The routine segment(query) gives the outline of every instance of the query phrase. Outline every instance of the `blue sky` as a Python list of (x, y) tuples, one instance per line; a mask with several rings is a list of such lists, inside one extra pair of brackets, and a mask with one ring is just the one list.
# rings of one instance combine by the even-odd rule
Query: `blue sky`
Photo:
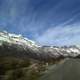
[(45, 45), (61, 45), (59, 46), (66, 45), (80, 45), (80, 0), (0, 0), (0, 30), (5, 30), (12, 33), (21, 34), (26, 37), (27, 37), (32, 40), (33, 40), (40, 44)]

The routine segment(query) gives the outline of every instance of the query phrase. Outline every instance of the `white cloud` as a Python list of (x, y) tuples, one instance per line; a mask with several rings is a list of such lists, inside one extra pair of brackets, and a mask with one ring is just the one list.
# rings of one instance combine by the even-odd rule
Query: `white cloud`
[(80, 24), (73, 24), (73, 25), (59, 26), (51, 28), (50, 28), (43, 33), (43, 34), (36, 37), (36, 41), (43, 45), (75, 45), (75, 44), (79, 45), (80, 43)]

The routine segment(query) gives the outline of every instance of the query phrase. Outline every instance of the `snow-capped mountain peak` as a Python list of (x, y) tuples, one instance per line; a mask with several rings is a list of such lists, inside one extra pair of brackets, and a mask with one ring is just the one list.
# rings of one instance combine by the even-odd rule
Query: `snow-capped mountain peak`
[(1, 40), (10, 42), (16, 44), (22, 44), (26, 45), (30, 47), (34, 47), (32, 46), (38, 47), (38, 46), (34, 41), (27, 39), (29, 38), (24, 38), (23, 36), (19, 34), (20, 35), (13, 34), (6, 32), (0, 32), (0, 42)]

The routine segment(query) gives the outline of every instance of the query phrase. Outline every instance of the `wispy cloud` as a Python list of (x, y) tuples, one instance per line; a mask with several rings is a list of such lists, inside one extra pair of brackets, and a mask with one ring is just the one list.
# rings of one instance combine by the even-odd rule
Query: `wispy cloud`
[(61, 45), (78, 44), (80, 41), (80, 35), (79, 37), (80, 31), (80, 24), (77, 23), (80, 22), (80, 1), (78, 0), (0, 0), (0, 30), (6, 30), (10, 32), (14, 32), (20, 34), (29, 38), (35, 40), (41, 44), (46, 44), (51, 45), (49, 44), (57, 45)]
[(36, 41), (40, 43), (40, 44), (47, 45), (45, 44), (50, 45), (60, 45), (58, 46), (65, 45), (73, 45), (78, 44), (76, 45), (80, 44), (80, 24), (76, 23), (78, 24), (66, 25), (65, 27), (63, 26), (59, 26), (51, 28), (50, 28), (47, 30), (41, 35), (36, 38)]

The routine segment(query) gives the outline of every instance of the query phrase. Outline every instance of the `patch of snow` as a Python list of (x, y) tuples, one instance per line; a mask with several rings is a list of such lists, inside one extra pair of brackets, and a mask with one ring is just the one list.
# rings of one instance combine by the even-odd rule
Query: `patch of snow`
[(77, 49), (70, 48), (71, 51), (75, 53), (79, 53), (80, 51)]

